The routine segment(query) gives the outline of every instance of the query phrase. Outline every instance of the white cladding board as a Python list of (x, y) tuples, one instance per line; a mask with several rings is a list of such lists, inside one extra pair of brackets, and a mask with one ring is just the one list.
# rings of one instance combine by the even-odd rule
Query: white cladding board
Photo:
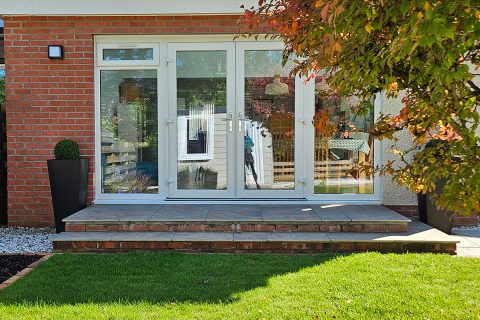
[(239, 5), (245, 4), (246, 8), (258, 3), (257, 1), (247, 0), (179, 0), (175, 1), (165, 0), (136, 0), (134, 4), (130, 1), (122, 0), (86, 0), (76, 1), (54, 0), (0, 0), (0, 15), (186, 15), (227, 14), (238, 14), (243, 12)]

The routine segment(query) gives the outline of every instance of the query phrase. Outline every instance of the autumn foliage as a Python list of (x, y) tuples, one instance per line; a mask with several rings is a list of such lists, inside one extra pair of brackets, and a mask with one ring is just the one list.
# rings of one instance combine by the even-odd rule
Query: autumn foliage
[[(373, 108), (372, 99), (384, 94), (387, 98), (401, 98), (403, 107), (398, 114), (382, 114), (376, 121), (371, 131), (377, 139), (396, 139), (399, 131), (408, 130), (412, 139), (412, 147), (407, 149), (396, 146), (391, 149), (397, 158), (375, 169), (384, 174), (391, 174), (398, 184), (405, 185), (414, 192), (433, 191), (439, 179), (448, 181), (444, 191), (437, 199), (437, 204), (464, 214), (480, 210), (480, 153), (479, 122), (480, 80), (474, 77), (480, 73), (480, 1), (458, 0), (443, 1), (407, 0), (385, 0), (377, 1), (355, 0), (260, 0), (257, 6), (246, 8), (242, 23), (244, 27), (242, 37), (258, 36), (256, 30), (259, 25), (270, 25), (272, 32), (268, 38), (280, 38), (285, 42), (284, 59), (296, 59), (296, 65), (292, 72), (313, 79), (319, 72), (326, 73), (328, 83), (339, 95), (359, 97), (362, 101), (357, 108), (357, 113), (365, 113), (368, 108)], [(425, 144), (432, 139), (447, 142), (439, 144)]]

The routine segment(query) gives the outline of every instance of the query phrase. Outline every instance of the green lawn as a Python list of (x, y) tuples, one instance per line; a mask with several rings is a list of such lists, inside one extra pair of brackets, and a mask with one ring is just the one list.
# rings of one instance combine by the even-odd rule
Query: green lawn
[(385, 255), (374, 253), (345, 255), (323, 254), (316, 255), (218, 254), (132, 253), (128, 254), (72, 254), (55, 255), (24, 278), (0, 292), (0, 319), (244, 319), (480, 319), (480, 259), (468, 259), (443, 255), (423, 254)]

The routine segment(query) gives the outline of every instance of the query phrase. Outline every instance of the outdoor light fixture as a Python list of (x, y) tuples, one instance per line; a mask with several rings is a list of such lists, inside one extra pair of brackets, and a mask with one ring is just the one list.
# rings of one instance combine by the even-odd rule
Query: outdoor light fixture
[(63, 46), (59, 45), (48, 45), (48, 58), (53, 59), (63, 59), (64, 57), (64, 55)]

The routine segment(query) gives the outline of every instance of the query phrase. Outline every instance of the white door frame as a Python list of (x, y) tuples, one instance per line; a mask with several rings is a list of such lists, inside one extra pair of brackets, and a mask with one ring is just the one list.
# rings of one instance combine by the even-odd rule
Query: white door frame
[[(177, 86), (176, 57), (178, 51), (225, 51), (227, 55), (227, 63), (226, 67), (227, 75), (226, 83), (227, 99), (226, 113), (235, 112), (235, 43), (231, 42), (225, 42), (205, 43), (199, 42), (195, 43), (173, 42), (168, 42), (167, 47), (168, 54), (167, 58), (168, 66), (168, 116), (167, 120), (168, 128), (168, 163), (167, 168), (168, 198), (235, 198), (234, 182), (235, 176), (234, 168), (228, 164), (233, 164), (235, 160), (234, 137), (235, 129), (229, 130), (229, 124), (226, 122), (227, 144), (227, 190), (188, 189), (182, 190), (178, 189), (177, 180), (178, 141), (177, 104)], [(234, 122), (232, 118), (232, 126)]]
[(302, 151), (305, 150), (304, 141), (305, 132), (304, 109), (304, 89), (303, 80), (299, 77), (295, 77), (295, 150), (294, 154), (295, 164), (295, 172), (294, 176), (295, 182), (295, 189), (291, 190), (260, 190), (256, 189), (246, 190), (244, 187), (244, 161), (241, 161), (244, 155), (244, 140), (242, 122), (239, 118), (239, 112), (245, 116), (245, 60), (244, 55), (245, 51), (254, 50), (283, 50), (283, 43), (279, 42), (242, 42), (236, 43), (236, 111), (234, 116), (236, 125), (236, 147), (237, 153), (236, 170), (237, 174), (236, 179), (236, 198), (262, 199), (268, 198), (272, 199), (279, 198), (283, 199), (290, 198), (300, 199), (305, 197), (304, 193), (306, 179), (305, 178), (305, 157), (302, 157)]

